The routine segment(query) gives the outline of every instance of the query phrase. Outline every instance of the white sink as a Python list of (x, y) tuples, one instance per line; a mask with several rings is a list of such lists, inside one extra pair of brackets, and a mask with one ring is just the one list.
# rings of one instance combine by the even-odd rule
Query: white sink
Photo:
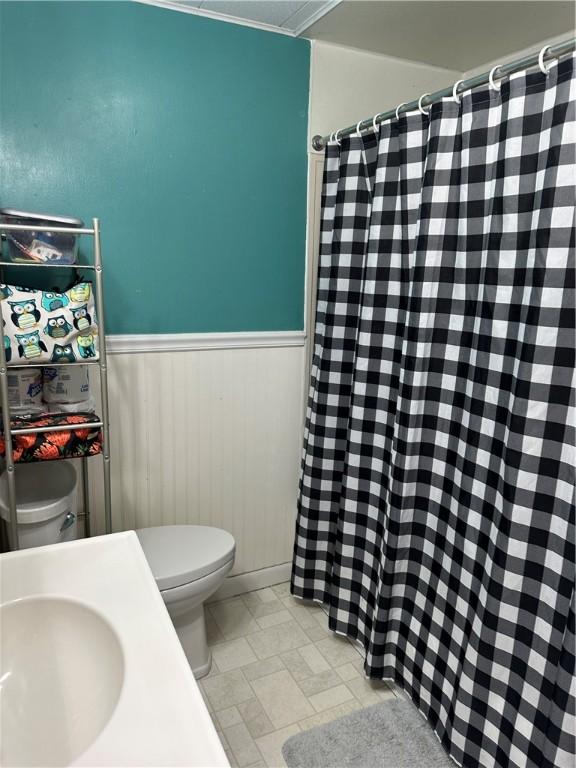
[(137, 538), (133, 531), (0, 555), (0, 622), (2, 637), (0, 652), (0, 766), (80, 766), (96, 768), (107, 766), (176, 766), (228, 768), (229, 764)]
[(112, 715), (118, 701), (124, 678), (124, 661), (122, 649), (116, 634), (107, 621), (98, 613), (79, 602), (59, 597), (42, 596), (18, 599), (0, 606), (0, 624), (2, 628), (0, 694), (3, 739), (2, 764), (18, 766), (47, 766), (68, 765), (94, 741)]

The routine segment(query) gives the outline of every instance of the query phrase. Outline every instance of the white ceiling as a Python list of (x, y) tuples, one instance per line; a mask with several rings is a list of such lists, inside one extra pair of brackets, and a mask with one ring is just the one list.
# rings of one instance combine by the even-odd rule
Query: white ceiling
[(351, 47), (461, 71), (466, 71), (484, 63), (531, 46), (549, 38), (564, 34), (568, 38), (574, 35), (575, 17), (575, 4), (570, 0), (500, 0), (496, 1), (451, 0), (345, 0), (305, 31), (304, 36)]
[(310, 0), (306, 1), (278, 0), (139, 0), (181, 11), (260, 28), (293, 36), (299, 36), (463, 72), (558, 36), (574, 37), (575, 7), (573, 0)]
[(167, 2), (157, 2), (176, 9), (223, 20), (267, 29), (295, 36), (299, 34), (327, 12), (338, 4), (338, 0), (313, 0), (303, 1), (281, 0), (171, 0)]

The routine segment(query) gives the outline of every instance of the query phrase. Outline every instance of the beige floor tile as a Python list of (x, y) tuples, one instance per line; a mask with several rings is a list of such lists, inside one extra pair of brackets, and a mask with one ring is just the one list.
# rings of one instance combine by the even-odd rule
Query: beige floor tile
[(385, 683), (380, 689), (376, 689), (379, 696), (382, 700), (392, 699), (390, 698), (395, 698), (399, 695), (395, 690), (393, 685)]
[(290, 595), (290, 582), (288, 581), (277, 585), (273, 585), (272, 589), (279, 598), (281, 598)]
[(236, 705), (253, 697), (253, 692), (243, 675), (241, 670), (234, 670), (234, 671), (223, 673), (212, 678), (206, 678), (200, 681), (200, 687), (206, 695), (213, 711), (218, 711)]
[(313, 674), (317, 674), (329, 670), (330, 666), (314, 643), (297, 649), (312, 671)]
[(318, 623), (315, 616), (319, 613), (323, 613), (319, 607), (315, 603), (305, 604), (301, 601), (290, 596), (282, 599), (282, 604), (285, 609), (289, 610), (299, 624), (303, 627), (315, 627)]
[(321, 602), (315, 600), (305, 599), (291, 595), (282, 599), (289, 600), (294, 604), (299, 607), (303, 608), (314, 613), (323, 612), (325, 613), (323, 606)]
[(239, 705), (238, 709), (244, 722), (255, 718), (265, 712), (259, 699), (255, 697), (246, 701)]
[(316, 647), (332, 668), (336, 668), (348, 662), (353, 662), (357, 660), (359, 654), (347, 639), (333, 633), (332, 636), (321, 640), (316, 643)]
[(370, 682), (373, 688), (382, 690), (380, 692), (385, 692), (386, 690), (390, 691), (395, 684), (390, 680), (371, 679)]
[[(213, 706), (212, 705), (204, 688), (202, 683), (200, 683), (199, 688), (204, 701), (211, 716), (213, 716), (214, 710)], [(205, 677), (204, 680), (206, 679)]]
[(264, 710), (260, 701), (256, 698), (247, 701), (239, 705), (238, 708), (243, 721), (246, 725), (252, 737), (254, 738), (262, 736), (275, 730), (275, 728)]
[(205, 609), (205, 620), (207, 641), (209, 645), (224, 641), (225, 639), (207, 606)]
[(250, 609), (254, 605), (262, 604), (259, 594), (258, 590), (249, 592), (241, 594), (241, 598)]
[(285, 666), (290, 672), (294, 679), (299, 682), (308, 678), (314, 675), (314, 672), (304, 658), (299, 652), (299, 649), (295, 649), (284, 653), (280, 656)]
[(265, 714), (260, 717), (246, 722), (246, 725), (252, 737), (255, 739), (267, 734), (271, 733), (276, 730), (277, 730), (271, 722), (269, 718)]
[(363, 707), (355, 698), (344, 703), (316, 714), (304, 720), (299, 722), (301, 730), (305, 731), (313, 727), (327, 723), (346, 715)]
[(304, 645), (296, 650), (283, 653), (281, 657), (286, 666), (290, 671), (295, 680), (301, 680), (331, 669), (330, 664), (323, 658), (321, 653), (313, 644), (308, 645)]
[(294, 620), (283, 624), (253, 633), (246, 638), (259, 659), (265, 659), (302, 646), (309, 644), (309, 639), (300, 626)]
[(271, 587), (269, 587), (264, 589), (258, 590), (257, 593), (259, 597), (262, 602), (271, 602), (277, 600), (277, 595)]
[(374, 692), (368, 690), (361, 690), (358, 694), (357, 698), (363, 708), (372, 706), (381, 703), (382, 699)]
[(234, 603), (238, 601), (243, 595), (233, 595), (235, 596), (226, 597), (218, 600), (214, 600), (211, 598), (209, 598), (207, 605)]
[(285, 765), (281, 753), (282, 744), (293, 733), (333, 720), (357, 709), (395, 696), (394, 686), (365, 678), (360, 648), (328, 629), (326, 615), (318, 604), (296, 600), (289, 595), (289, 583), (211, 604), (206, 612), (207, 630), (213, 657), (211, 674), (201, 681), (201, 689), (232, 765), (242, 768), (272, 768)]
[(261, 629), (266, 629), (272, 626), (284, 623), (284, 622), (294, 620), (292, 614), (288, 610), (284, 609), (281, 611), (257, 618), (256, 620)]
[(282, 611), (285, 607), (280, 599), (277, 598), (268, 602), (264, 602), (260, 599), (258, 591), (243, 595), (243, 600), (253, 618), (258, 618)]
[(333, 636), (335, 634), (329, 630), (327, 626), (323, 627), (316, 623), (314, 619), (313, 619), (315, 626), (304, 627), (304, 630), (308, 637), (311, 642), (316, 643), (322, 640)]
[(313, 616), (318, 624), (323, 627), (328, 627), (329, 622), (329, 618), (327, 612), (321, 608), (317, 611), (313, 612)]
[(233, 753), (239, 768), (243, 768), (260, 760), (262, 755), (244, 723), (238, 723), (223, 730), (230, 748)]
[(248, 681), (251, 681), (259, 678), (285, 669), (285, 665), (279, 656), (274, 656), (264, 660), (260, 660), (243, 668), (242, 670), (245, 677)]
[(342, 681), (339, 675), (333, 669), (328, 670), (306, 678), (298, 682), (299, 687), (307, 697), (311, 697), (318, 693), (320, 693), (329, 689), (333, 689), (341, 685)]
[(229, 748), (225, 748), (225, 752), (228, 760), (230, 764), (231, 768), (238, 768), (238, 764), (233, 753)]
[(388, 686), (383, 681), (371, 680), (364, 677), (358, 677), (355, 679), (351, 680), (346, 683), (348, 687), (363, 706), (368, 706), (378, 703), (384, 699), (389, 698), (394, 698), (394, 694)]
[(394, 685), (364, 678), (362, 653), (350, 641), (328, 630), (327, 616), (318, 604), (294, 599), (289, 594), (289, 582), (209, 605), (206, 614), (207, 631), (213, 656), (213, 667), (210, 674), (200, 682), (202, 692), (232, 765), (242, 768), (274, 768), (285, 765), (281, 753), (282, 744), (292, 734), (335, 719), (357, 709), (395, 696)]
[(258, 631), (260, 628), (254, 619), (246, 609), (244, 601), (240, 598), (234, 598), (230, 600), (214, 603), (208, 606), (207, 609), (224, 638), (227, 640), (245, 636), (251, 632)]
[(351, 661), (345, 664), (336, 668), (336, 671), (340, 677), (342, 681), (346, 682), (352, 680), (354, 680), (364, 675)]
[(286, 740), (300, 730), (298, 724), (294, 724), (257, 739), (256, 743), (262, 754), (267, 768), (283, 768), (286, 764), (282, 756), (282, 747)]
[(216, 732), (221, 743), (224, 749), (229, 749), (229, 745), (225, 736), (222, 730), (216, 722), (215, 725)]
[(317, 713), (338, 705), (350, 700), (355, 697), (345, 684), (341, 683), (335, 687), (310, 696), (308, 700), (312, 705)]
[(245, 638), (243, 637), (237, 639), (224, 642), (211, 647), (213, 659), (216, 663), (220, 672), (225, 672), (248, 665), (257, 661), (257, 658)]
[(242, 722), (242, 718), (237, 707), (233, 706), (219, 711), (215, 713), (216, 723), (221, 729), (223, 729)]
[(252, 681), (251, 686), (275, 728), (281, 728), (296, 722), (314, 714), (314, 708), (301, 691), (287, 670), (286, 670)]

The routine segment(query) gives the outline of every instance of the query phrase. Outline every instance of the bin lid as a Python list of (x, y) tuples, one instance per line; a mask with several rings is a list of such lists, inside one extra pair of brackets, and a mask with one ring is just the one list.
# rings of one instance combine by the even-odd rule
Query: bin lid
[(4, 217), (23, 219), (34, 222), (38, 222), (39, 227), (42, 221), (48, 225), (53, 224), (57, 226), (61, 226), (82, 228), (84, 224), (82, 220), (77, 218), (51, 215), (51, 214), (36, 213), (7, 208), (0, 208), (0, 216), (3, 220)]
[[(61, 461), (40, 462), (25, 464), (17, 464), (15, 469), (17, 508), (17, 520), (19, 524), (29, 524), (42, 522), (56, 517), (66, 510), (69, 495), (75, 493), (77, 479), (75, 469), (68, 461)], [(0, 477), (0, 515), (4, 520), (9, 521), (8, 492), (7, 474), (5, 471)]]

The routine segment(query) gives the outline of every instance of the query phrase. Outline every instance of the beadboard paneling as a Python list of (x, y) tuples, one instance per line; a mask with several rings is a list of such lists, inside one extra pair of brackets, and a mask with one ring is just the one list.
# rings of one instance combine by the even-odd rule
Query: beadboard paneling
[[(202, 524), (218, 526), (230, 531), (238, 542), (234, 574), (245, 573), (291, 561), (302, 428), (302, 393), (305, 346), (299, 346), (205, 349), (186, 351), (119, 353), (108, 356), (109, 365), (113, 514), (114, 530), (166, 524)], [(90, 461), (90, 478), (93, 535), (103, 532), (100, 459)]]

